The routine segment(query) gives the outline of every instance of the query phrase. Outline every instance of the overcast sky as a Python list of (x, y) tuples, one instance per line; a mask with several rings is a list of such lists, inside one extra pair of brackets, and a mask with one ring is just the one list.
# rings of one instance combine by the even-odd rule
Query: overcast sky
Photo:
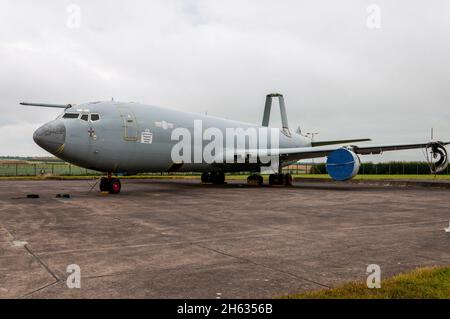
[[(427, 141), (430, 136), (430, 128), (434, 126), (436, 138), (450, 140), (450, 2), (446, 0), (422, 1), (332, 1), (246, 1), (242, 0), (212, 1), (137, 1), (45, 1), (1, 0), (0, 16), (0, 155), (48, 155), (31, 140), (34, 129), (58, 115), (58, 110), (18, 106), (19, 101), (58, 103), (79, 103), (102, 100), (134, 101), (220, 116), (255, 123), (261, 123), (265, 95), (274, 91), (284, 93), (291, 129), (301, 125), (303, 132), (320, 132), (316, 139), (370, 137), (378, 144)], [(423, 159), (422, 151), (410, 151), (374, 157), (379, 160)], [(374, 2), (381, 10), (380, 28), (369, 28), (367, 22), (373, 27), (373, 9), (368, 8)], [(80, 8), (80, 23), (77, 27), (73, 9)], [(279, 114), (275, 113), (273, 125), (279, 124)]]

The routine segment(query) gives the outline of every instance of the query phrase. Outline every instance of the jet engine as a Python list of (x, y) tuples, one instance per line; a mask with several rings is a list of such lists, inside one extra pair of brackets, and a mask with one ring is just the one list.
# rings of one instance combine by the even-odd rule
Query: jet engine
[(431, 173), (436, 174), (446, 170), (448, 163), (448, 156), (446, 148), (439, 142), (432, 142), (428, 144), (426, 151), (427, 151), (427, 160), (429, 164)]
[(327, 171), (333, 180), (340, 181), (345, 181), (350, 179), (357, 175), (360, 167), (360, 160), (358, 156), (351, 149), (345, 148), (341, 148), (336, 150), (335, 150), (328, 155), (326, 165)]

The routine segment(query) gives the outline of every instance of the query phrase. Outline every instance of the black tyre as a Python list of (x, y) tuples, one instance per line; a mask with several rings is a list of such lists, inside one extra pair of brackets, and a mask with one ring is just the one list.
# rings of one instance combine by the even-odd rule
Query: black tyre
[(259, 175), (257, 175), (258, 186), (262, 186), (264, 181), (263, 176)]
[(99, 187), (101, 192), (110, 192), (111, 190), (111, 184), (107, 177), (102, 177), (100, 181), (100, 183)]
[(263, 186), (263, 178), (262, 176), (257, 174), (252, 174), (254, 175), (250, 175), (247, 179), (247, 183), (251, 185)]
[(291, 174), (289, 173), (285, 174), (284, 175), (284, 185), (287, 186), (292, 186), (293, 184), (293, 178)]
[(224, 184), (225, 180), (225, 176), (223, 172), (216, 172), (211, 176), (213, 177), (212, 180), (213, 183), (219, 185)]
[(276, 178), (275, 174), (270, 174), (269, 177), (269, 185), (275, 185), (275, 182)]
[(285, 174), (281, 174), (277, 173), (278, 174), (271, 174), (269, 177), (269, 184), (272, 185), (285, 185)]
[(211, 181), (211, 173), (209, 172), (204, 172), (203, 174), (202, 172), (201, 178), (201, 182), (204, 183), (210, 183)]

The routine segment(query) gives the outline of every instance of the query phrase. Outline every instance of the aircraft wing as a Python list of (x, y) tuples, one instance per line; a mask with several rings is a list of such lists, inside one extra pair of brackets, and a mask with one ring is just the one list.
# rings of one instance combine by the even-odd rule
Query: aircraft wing
[(281, 162), (295, 162), (299, 160), (324, 157), (328, 156), (333, 151), (346, 147), (359, 155), (380, 154), (387, 151), (393, 151), (415, 149), (434, 147), (442, 148), (446, 145), (450, 144), (450, 142), (442, 142), (433, 142), (413, 144), (380, 145), (376, 146), (366, 146), (362, 147), (353, 145), (343, 146), (326, 146), (310, 147), (288, 148), (255, 149), (245, 150), (236, 149), (232, 150), (226, 150), (226, 152), (217, 154), (217, 162), (221, 162), (230, 160), (230, 156), (236, 160), (243, 160), (246, 162), (251, 158), (277, 156), (279, 156)]
[[(326, 157), (332, 152), (341, 148), (346, 147), (352, 150), (356, 154), (361, 155), (380, 154), (387, 151), (393, 151), (415, 149), (425, 148), (434, 146), (438, 146), (442, 147), (449, 144), (450, 142), (445, 142), (437, 141), (435, 142), (413, 144), (401, 144), (389, 145), (367, 146), (362, 147), (354, 145), (340, 146), (329, 146), (331, 145), (313, 147), (285, 148), (258, 149), (242, 150), (227, 150), (226, 152), (227, 156), (241, 157), (248, 156), (254, 157), (261, 156), (280, 156), (280, 160), (283, 162), (291, 162), (303, 159), (309, 159), (313, 158)], [(227, 157), (222, 153), (217, 155), (218, 159), (222, 160)]]
[[(338, 147), (334, 146), (326, 146), (322, 147), (317, 147), (293, 148), (279, 149), (278, 151), (280, 156), (283, 161), (293, 161), (312, 158), (325, 157), (333, 151), (343, 147), (341, 146)], [(391, 151), (404, 150), (425, 148), (430, 146), (434, 143), (438, 143), (444, 146), (450, 144), (450, 142), (433, 142), (429, 143), (409, 144), (386, 145), (374, 146), (366, 146), (362, 147), (356, 146), (348, 146), (357, 154), (363, 155), (376, 154), (381, 154), (382, 152)], [(274, 150), (271, 150), (273, 155)]]
[(371, 141), (371, 139), (366, 138), (363, 138), (359, 139), (354, 139), (340, 140), (322, 141), (313, 141), (311, 142), (311, 146), (315, 147), (322, 146), (330, 145), (341, 144), (351, 143), (360, 142)]

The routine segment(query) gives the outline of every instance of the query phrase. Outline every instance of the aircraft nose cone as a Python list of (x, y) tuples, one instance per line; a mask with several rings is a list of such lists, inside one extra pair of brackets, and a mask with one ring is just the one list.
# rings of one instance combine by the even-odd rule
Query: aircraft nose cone
[(66, 134), (66, 129), (64, 124), (60, 120), (56, 120), (45, 124), (36, 130), (33, 135), (33, 138), (36, 144), (37, 144), (44, 149), (53, 154), (57, 154), (61, 152), (65, 142)]

